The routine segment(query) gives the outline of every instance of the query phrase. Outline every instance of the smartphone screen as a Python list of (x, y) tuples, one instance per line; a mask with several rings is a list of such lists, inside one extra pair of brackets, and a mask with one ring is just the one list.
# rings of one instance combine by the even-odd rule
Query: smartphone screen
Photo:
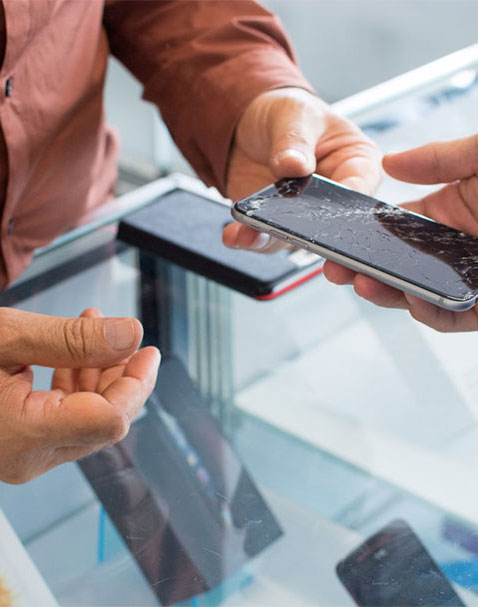
[(236, 217), (243, 215), (246, 223), (248, 217), (270, 227), (286, 231), (291, 238), (295, 236), (395, 277), (432, 292), (444, 298), (465, 301), (472, 299), (478, 291), (478, 238), (466, 234), (400, 208), (377, 200), (314, 175), (306, 178), (285, 179), (235, 204)]
[(465, 607), (463, 603), (438, 567), (407, 523), (401, 520), (396, 520), (371, 537), (345, 559), (337, 565), (337, 573), (340, 579), (358, 605), (366, 607), (412, 607), (416, 606), (439, 607)]

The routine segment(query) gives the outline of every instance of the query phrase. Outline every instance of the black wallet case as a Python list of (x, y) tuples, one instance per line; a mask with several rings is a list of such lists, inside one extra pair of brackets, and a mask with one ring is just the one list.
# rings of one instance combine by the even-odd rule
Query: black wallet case
[(193, 193), (178, 189), (161, 197), (154, 203), (124, 218), (119, 227), (118, 238), (130, 244), (244, 294), (259, 299), (270, 299), (290, 290), (320, 273), (323, 261), (316, 256), (301, 251), (293, 252), (284, 250), (270, 255), (261, 255), (253, 252), (229, 249), (222, 244), (222, 231), (225, 225), (232, 221), (229, 208), (215, 201)]

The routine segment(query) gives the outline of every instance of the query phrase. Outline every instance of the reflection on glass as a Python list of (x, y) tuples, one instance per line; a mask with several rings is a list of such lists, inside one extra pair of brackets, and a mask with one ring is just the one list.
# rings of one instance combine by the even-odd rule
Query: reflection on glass
[(223, 436), (178, 360), (171, 359), (162, 363), (159, 376), (160, 400), (154, 394), (147, 406), (146, 414), (134, 424), (128, 436), (119, 444), (84, 459), (80, 464), (83, 471), (149, 582), (163, 604), (175, 603), (212, 589), (280, 536), (282, 531), (248, 474)]
[(465, 607), (450, 584), (412, 530), (405, 521), (396, 520), (374, 535), (337, 565), (338, 576), (357, 604), (364, 607), (413, 607), (417, 606), (436, 607)]

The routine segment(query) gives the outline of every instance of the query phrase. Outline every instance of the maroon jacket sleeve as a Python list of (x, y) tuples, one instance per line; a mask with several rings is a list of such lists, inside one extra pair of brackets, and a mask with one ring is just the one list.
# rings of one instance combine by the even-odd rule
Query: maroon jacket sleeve
[(313, 90), (297, 66), (292, 47), (278, 19), (253, 0), (105, 0), (104, 22), (112, 53), (143, 83), (145, 99), (157, 105), (178, 146), (203, 180), (209, 185), (215, 185), (224, 193), (228, 156), (236, 125), (247, 105), (259, 94), (265, 91), (286, 86), (295, 86)]

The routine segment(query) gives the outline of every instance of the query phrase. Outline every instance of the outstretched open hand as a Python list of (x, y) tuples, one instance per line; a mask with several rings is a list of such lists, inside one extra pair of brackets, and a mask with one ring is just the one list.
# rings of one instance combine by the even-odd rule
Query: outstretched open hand
[[(77, 319), (56, 318), (8, 308), (0, 308), (0, 480), (13, 483), (25, 482), (62, 463), (83, 457), (105, 446), (121, 440), (127, 433), (131, 422), (153, 390), (160, 359), (159, 350), (150, 347), (137, 351), (142, 338), (142, 325), (135, 319), (104, 319), (96, 309), (87, 310)], [(33, 375), (31, 364), (55, 367), (50, 391), (32, 391)]]

